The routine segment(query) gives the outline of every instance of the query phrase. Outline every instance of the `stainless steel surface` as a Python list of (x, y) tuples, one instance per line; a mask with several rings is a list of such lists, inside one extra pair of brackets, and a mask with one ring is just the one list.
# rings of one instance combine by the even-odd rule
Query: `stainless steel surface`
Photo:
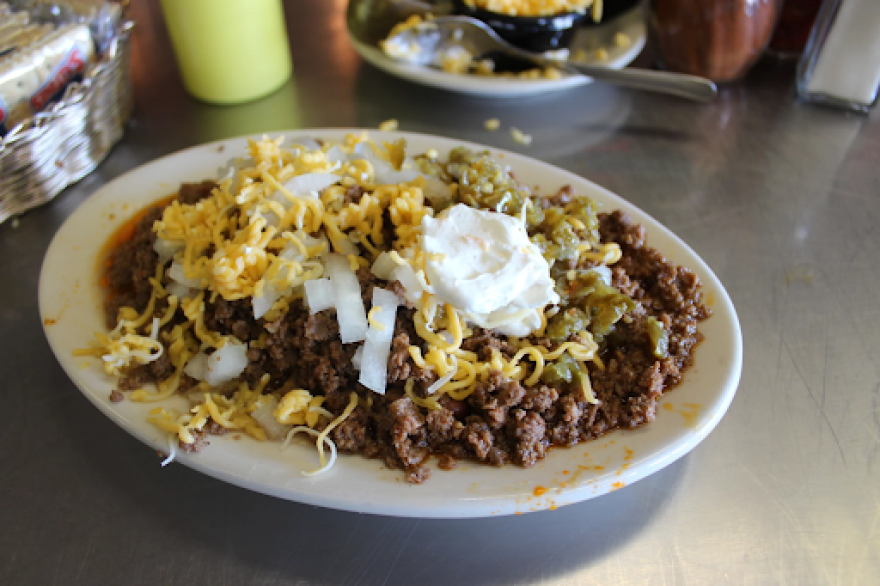
[(388, 42), (407, 48), (414, 46), (420, 48), (411, 55), (407, 55), (403, 60), (427, 66), (435, 66), (435, 57), (438, 52), (454, 47), (464, 48), (477, 58), (492, 54), (501, 54), (518, 59), (542, 68), (551, 67), (590, 77), (595, 80), (638, 90), (667, 94), (700, 102), (710, 102), (717, 97), (717, 87), (709, 80), (695, 76), (664, 71), (654, 71), (637, 68), (614, 69), (607, 67), (582, 64), (573, 61), (561, 62), (519, 49), (506, 42), (485, 23), (467, 16), (440, 16), (424, 25), (405, 29), (388, 38)]
[[(793, 67), (762, 63), (742, 84), (723, 89), (718, 101), (707, 106), (595, 84), (565, 93), (514, 101), (482, 100), (408, 84), (363, 65), (346, 41), (343, 0), (287, 3), (288, 23), (295, 64), (294, 79), (276, 94), (241, 107), (212, 107), (192, 101), (182, 90), (155, 0), (131, 4), (138, 23), (131, 41), (136, 114), (124, 138), (97, 170), (49, 204), (0, 227), (0, 315), (3, 424), (0, 438), (0, 584), (266, 585), (271, 584), (876, 584), (880, 575), (880, 284), (880, 115), (865, 117), (793, 103)], [(154, 158), (207, 140), (284, 128), (335, 126), (375, 127), (388, 118), (398, 118), (402, 129), (446, 135), (525, 152), (594, 180), (646, 210), (688, 242), (717, 271), (737, 306), (744, 333), (745, 365), (738, 395), (720, 426), (694, 452), (655, 475), (609, 495), (554, 511), (472, 521), (424, 521), (349, 514), (285, 502), (226, 485), (177, 465), (161, 470), (156, 456), (94, 409), (66, 378), (48, 348), (37, 313), (36, 286), (42, 255), (57, 226), (90, 194), (117, 175)], [(482, 121), (494, 117), (535, 136), (530, 148), (516, 144), (506, 131), (485, 132)]]

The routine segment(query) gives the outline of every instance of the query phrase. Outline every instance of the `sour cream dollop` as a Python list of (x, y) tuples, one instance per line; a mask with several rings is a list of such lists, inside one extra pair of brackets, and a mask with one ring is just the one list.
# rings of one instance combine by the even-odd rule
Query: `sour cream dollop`
[(547, 263), (536, 246), (531, 243), (521, 221), (505, 214), (480, 210), (459, 203), (434, 218), (426, 215), (422, 222), (422, 248), (427, 253), (426, 274), (439, 301), (447, 303), (460, 310), (468, 320), (482, 327), (494, 329), (505, 335), (526, 336), (541, 326), (541, 321), (537, 309), (560, 301)]

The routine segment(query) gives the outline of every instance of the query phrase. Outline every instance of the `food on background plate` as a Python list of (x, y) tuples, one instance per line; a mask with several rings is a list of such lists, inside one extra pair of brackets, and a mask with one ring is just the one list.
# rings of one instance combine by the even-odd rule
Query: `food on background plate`
[(414, 14), (394, 25), (385, 38), (379, 41), (378, 45), (385, 55), (396, 61), (430, 66), (450, 74), (466, 74), (484, 77), (511, 78), (523, 80), (558, 80), (568, 75), (564, 70), (565, 61), (583, 64), (600, 64), (609, 61), (612, 52), (618, 53), (632, 45), (632, 41), (627, 34), (617, 31), (606, 48), (591, 38), (589, 51), (582, 46), (571, 51), (567, 48), (558, 47), (553, 50), (540, 51), (544, 57), (559, 63), (559, 66), (535, 67), (524, 61), (495, 54), (487, 55), (475, 55), (466, 43), (458, 36), (453, 36), (431, 48), (431, 55), (422, 54), (427, 49), (404, 33), (412, 29), (420, 35), (430, 36), (438, 28), (431, 14), (423, 15)]
[(591, 8), (595, 20), (599, 21), (601, 17), (603, 0), (460, 0), (467, 8), (484, 10), (490, 12), (512, 16), (522, 16), (531, 17), (548, 16), (576, 12), (585, 12)]
[[(108, 333), (99, 333), (94, 347), (77, 353), (98, 357), (131, 401), (156, 403), (149, 420), (169, 434), (170, 452), (202, 450), (211, 434), (243, 432), (258, 440), (289, 441), (300, 433), (313, 438), (322, 464), (308, 475), (328, 471), (340, 451), (381, 459), (416, 484), (428, 478), (427, 458), (437, 456), (440, 468), (452, 468), (461, 458), (492, 464), (534, 465), (553, 446), (569, 446), (654, 420), (657, 398), (680, 381), (701, 338), (696, 324), (710, 314), (701, 301), (698, 278), (688, 269), (675, 266), (645, 244), (645, 231), (620, 212), (597, 214), (595, 203), (566, 187), (546, 196), (515, 181), (512, 171), (488, 154), (457, 147), (443, 160), (435, 149), (411, 157), (402, 139), (377, 144), (364, 135), (349, 135), (340, 145), (306, 138), (286, 148), (281, 138), (251, 142), (246, 156), (230, 163), (217, 179), (181, 187), (178, 197), (152, 207), (116, 241), (104, 264)], [(177, 411), (162, 402), (179, 394), (191, 401), (189, 410)]]

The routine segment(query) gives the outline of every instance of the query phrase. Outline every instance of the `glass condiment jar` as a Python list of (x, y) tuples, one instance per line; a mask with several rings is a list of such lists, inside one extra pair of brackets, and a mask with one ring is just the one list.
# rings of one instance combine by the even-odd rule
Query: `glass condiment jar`
[(701, 76), (720, 83), (736, 81), (746, 73), (762, 54), (772, 36), (778, 13), (778, 0), (649, 0), (649, 28), (662, 65), (669, 70)]
[(779, 16), (779, 20), (769, 44), (768, 51), (775, 56), (782, 57), (797, 57), (802, 53), (806, 45), (823, 0), (785, 0)]

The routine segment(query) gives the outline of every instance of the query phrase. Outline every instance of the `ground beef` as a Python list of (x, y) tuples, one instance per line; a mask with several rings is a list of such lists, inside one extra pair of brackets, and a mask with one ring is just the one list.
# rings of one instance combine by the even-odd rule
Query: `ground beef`
[(197, 453), (209, 445), (209, 443), (206, 438), (208, 434), (207, 431), (203, 431), (196, 430), (191, 432), (194, 438), (194, 442), (190, 443), (179, 442), (179, 446), (184, 452), (191, 453)]
[[(571, 446), (621, 428), (634, 428), (655, 419), (657, 398), (681, 380), (682, 374), (693, 364), (693, 351), (702, 339), (696, 325), (711, 314), (702, 302), (699, 279), (688, 269), (674, 265), (645, 243), (645, 230), (621, 212), (599, 215), (599, 228), (603, 242), (618, 242), (624, 255), (612, 270), (612, 284), (636, 302), (636, 308), (625, 316), (605, 339), (602, 356), (604, 369), (588, 363), (596, 403), (589, 403), (581, 390), (511, 381), (494, 371), (463, 401), (442, 396), (439, 409), (420, 408), (406, 393), (422, 399), (437, 375), (416, 365), (410, 353), (411, 345), (428, 350), (413, 328), (413, 309), (404, 305), (398, 309), (388, 366), (388, 385), (384, 397), (361, 387), (352, 360), (357, 344), (342, 344), (334, 309), (311, 315), (299, 300), (292, 301), (287, 313), (271, 322), (253, 317), (250, 299), (227, 301), (219, 297), (205, 303), (205, 327), (249, 344), (243, 380), (254, 385), (265, 373), (270, 375), (269, 391), (303, 388), (324, 397), (323, 407), (337, 417), (349, 404), (351, 391), (359, 395), (359, 405), (330, 435), (339, 450), (382, 460), (388, 468), (402, 469), (408, 482), (420, 483), (430, 476), (426, 461), (433, 454), (443, 469), (454, 468), (456, 460), (469, 459), (497, 466), (512, 463), (528, 467), (543, 459), (551, 446)], [(147, 279), (155, 274), (156, 262), (150, 226), (162, 211), (151, 209), (138, 225), (131, 240), (115, 251), (107, 278), (117, 296), (108, 303), (108, 325), (114, 327), (116, 312), (122, 302), (142, 311), (151, 295)], [(518, 350), (493, 331), (478, 328), (461, 346), (488, 362), (496, 350), (509, 359)], [(165, 379), (174, 372), (167, 354), (152, 363), (130, 369), (119, 381), (120, 392)], [(660, 360), (653, 355), (647, 324), (649, 316), (660, 321), (668, 333), (668, 355)], [(370, 309), (373, 290), (376, 285), (402, 294), (400, 284), (380, 281), (367, 269), (357, 271), (366, 310)], [(226, 430), (211, 421), (191, 444), (180, 446), (187, 451), (198, 451), (207, 445), (206, 435)], [(200, 198), (211, 191), (212, 183), (183, 186), (180, 198)], [(564, 205), (572, 196), (565, 188), (550, 199), (552, 205)], [(552, 340), (535, 337), (531, 343), (553, 349)], [(351, 189), (345, 200), (356, 201), (361, 194)], [(188, 388), (197, 382), (186, 377), (181, 388)], [(318, 427), (322, 429), (330, 423), (324, 417)], [(163, 330), (174, 326), (174, 319)]]
[(109, 330), (117, 326), (119, 309), (124, 306), (139, 308), (145, 308), (152, 294), (152, 286), (148, 280), (156, 274), (158, 258), (153, 249), (155, 235), (152, 230), (153, 223), (162, 217), (162, 207), (155, 207), (147, 209), (135, 226), (133, 235), (114, 250), (106, 260), (106, 269), (103, 275), (103, 281), (109, 293), (105, 305), (105, 323)]
[(204, 198), (209, 196), (216, 185), (215, 181), (208, 180), (200, 183), (186, 183), (182, 184), (178, 192), (178, 199), (180, 203), (189, 205), (194, 204)]

